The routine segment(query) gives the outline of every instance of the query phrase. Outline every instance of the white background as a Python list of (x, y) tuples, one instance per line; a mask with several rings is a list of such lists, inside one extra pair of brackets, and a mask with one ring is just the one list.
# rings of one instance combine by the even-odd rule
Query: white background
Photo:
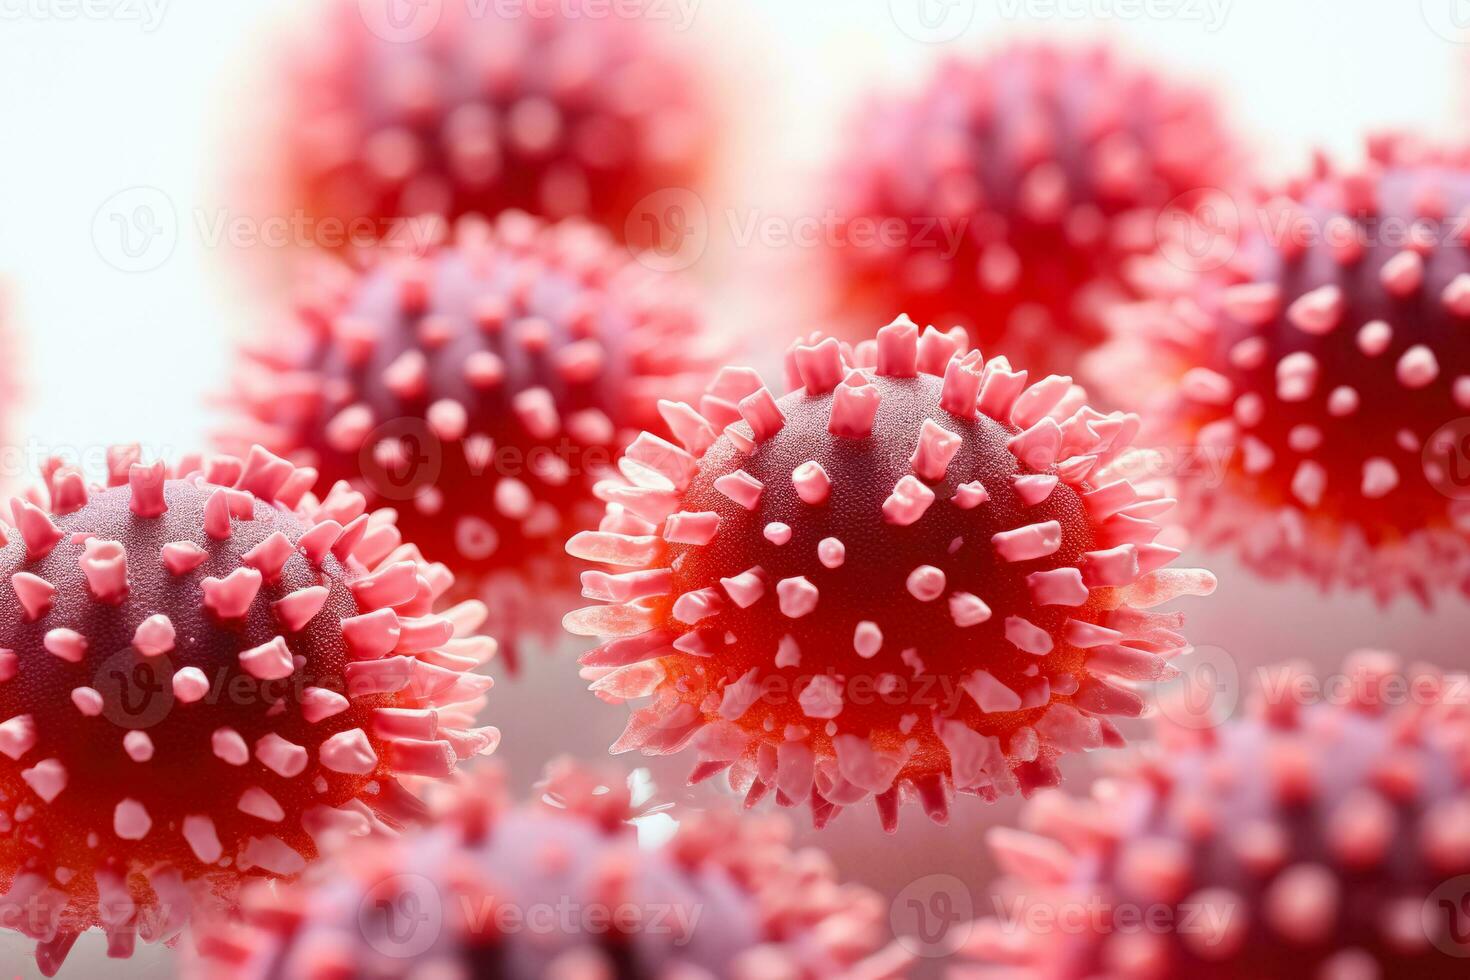
[[(211, 247), (199, 229), (231, 204), (229, 175), (259, 147), (249, 120), (270, 109), (260, 80), (291, 2), (265, 0), (0, 0), (0, 279), (11, 302), (1, 359), (25, 389), (22, 403), (0, 406), (0, 420), (12, 446), (64, 447), (79, 452), (123, 440), (173, 452), (200, 446), (213, 419), (203, 407), (228, 376), (230, 335), (251, 331), (272, 313), (264, 280), (238, 271), (233, 251)], [(1470, 25), (1470, 4), (1455, 0), (1248, 0), (1052, 3), (1011, 0), (928, 0), (949, 43), (924, 44), (899, 28), (914, 24), (915, 0), (711, 0), (692, 8), (692, 28), (673, 39), (707, 60), (729, 96), (733, 162), (715, 207), (790, 208), (830, 156), (841, 119), (863, 90), (909, 84), (943, 51), (981, 51), (1008, 34), (1106, 33), (1148, 59), (1216, 85), (1267, 171), (1296, 167), (1315, 144), (1350, 153), (1364, 130), (1392, 124), (1448, 136), (1462, 113), (1467, 49), (1452, 41), (1456, 8)], [(1226, 580), (1215, 601), (1192, 606), (1195, 639), (1227, 649), (1244, 664), (1301, 654), (1326, 664), (1354, 645), (1381, 645), (1464, 665), (1468, 659), (1455, 633), (1470, 622), (1464, 602), (1452, 601), (1432, 615), (1400, 603), (1384, 613), (1354, 596), (1323, 599), (1302, 588), (1267, 587), (1211, 558)], [(930, 829), (906, 811), (906, 833), (891, 841), (876, 831), (871, 813), (847, 813), (823, 839), (846, 870), (894, 894), (915, 878), (942, 869), (982, 874), (981, 827), (1013, 810), (967, 806), (949, 830)], [(545, 698), (579, 697), (566, 657), (538, 662), (529, 681), (503, 687), (492, 718), (507, 732), (505, 753), (523, 784), (545, 756), (567, 748), (594, 755), (620, 727), (621, 711), (544, 711)], [(779, 290), (759, 289), (748, 280), (769, 260), (729, 254), (726, 262), (704, 262), (698, 271), (722, 299), (715, 318), (724, 325), (791, 324)], [(136, 263), (121, 257), (115, 216), (136, 216), (139, 204), (152, 205), (166, 236)], [(151, 951), (107, 969), (115, 976), (155, 976), (169, 968), (167, 954)], [(24, 943), (0, 937), (0, 974), (35, 975)], [(87, 976), (100, 967), (96, 935), (83, 941), (64, 975)], [(15, 478), (27, 453), (10, 452), (3, 476)], [(574, 732), (561, 719), (584, 716), (588, 719)]]

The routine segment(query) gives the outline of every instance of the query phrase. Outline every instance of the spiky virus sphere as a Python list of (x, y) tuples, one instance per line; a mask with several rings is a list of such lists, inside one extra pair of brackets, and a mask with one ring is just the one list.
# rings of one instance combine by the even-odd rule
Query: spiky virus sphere
[(915, 94), (876, 99), (864, 109), (834, 177), (835, 207), (844, 231), (842, 245), (829, 250), (838, 290), (851, 305), (883, 311), (904, 310), (921, 323), (965, 326), (982, 349), (999, 349), (1036, 368), (1071, 372), (1078, 354), (1102, 339), (1094, 307), (1121, 289), (1117, 275), (1123, 257), (1154, 247), (1157, 216), (1177, 196), (1203, 188), (1229, 186), (1239, 154), (1205, 94), (1119, 60), (1105, 46), (1071, 48), (1029, 42), (1008, 47), (982, 60), (950, 60)]
[(897, 947), (882, 948), (888, 923), (881, 898), (864, 887), (839, 883), (828, 858), (816, 850), (791, 851), (789, 826), (780, 820), (742, 820), (718, 814), (682, 816), (675, 836), (657, 847), (640, 847), (634, 821), (647, 812), (626, 786), (558, 761), (549, 768), (540, 799), (509, 807), (493, 770), (462, 782), (435, 800), (439, 820), (391, 842), (349, 848), (289, 889), (260, 888), (246, 897), (246, 926), (219, 929), (203, 943), (200, 976), (226, 980), (347, 977), (491, 977), (684, 978), (881, 978), (901, 975), (909, 958)]
[(1463, 900), (1470, 881), (1470, 784), (1465, 681), (1421, 671), (1404, 675), (1392, 655), (1364, 652), (1348, 661), (1346, 696), (1296, 703), (1298, 668), (1273, 671), (1254, 712), (1214, 728), (1173, 730), (1155, 755), (1135, 761), (1084, 800), (1051, 793), (1033, 800), (1026, 815), (1030, 831), (993, 830), (990, 840), (1008, 877), (1001, 887), (1002, 916), (978, 924), (965, 943), (969, 955), (987, 966), (955, 969), (952, 977), (1149, 980), (1171, 978), (1289, 980), (1444, 980), (1466, 976)]
[(398, 777), (447, 775), (459, 760), (494, 748), (498, 735), (471, 722), (490, 678), (469, 671), (494, 653), (493, 640), (466, 636), (482, 615), (473, 602), (436, 615), (433, 602), (452, 582), (444, 566), (426, 564), (382, 513), (368, 513), (362, 496), (338, 486), (321, 502), (307, 494), (316, 476), (258, 448), (248, 456), (186, 460), (172, 472), (125, 449), (110, 454), (107, 485), (88, 487), (76, 468), (48, 464), (45, 492), (12, 501), (0, 568), (0, 907), (5, 924), (37, 940), (39, 968), (52, 975), (82, 930), (105, 929), (111, 956), (129, 956), (136, 940), (169, 941), (189, 922), (191, 906), (227, 903), (242, 880), (295, 874), (317, 854), (316, 836), (398, 824), (422, 810)]
[(605, 234), (579, 222), (548, 225), (521, 213), (509, 213), (490, 224), (461, 221), (454, 241), (421, 253), (383, 252), (361, 272), (336, 263), (320, 270), (304, 292), (300, 315), (252, 349), (236, 391), (245, 420), (224, 437), (226, 446), (253, 439), (364, 491), (372, 502), (396, 507), (400, 528), (432, 558), (452, 562), (462, 581), (491, 603), (493, 630), (510, 649), (523, 630), (537, 626), (539, 601), (567, 607), (551, 586), (569, 577), (561, 544), (573, 529), (594, 526), (601, 509), (591, 489), (612, 467), (617, 449), (641, 427), (657, 423), (656, 400), (672, 392), (698, 390), (710, 353), (695, 310), (669, 281), (631, 261)]
[(1177, 268), (1154, 279), (1157, 296), (1111, 315), (1120, 337), (1096, 356), (1118, 383), (1115, 395), (1157, 425), (1144, 437), (1174, 455), (1188, 522), (1205, 543), (1235, 548), (1249, 565), (1269, 577), (1303, 574), (1322, 583), (1371, 590), (1380, 600), (1408, 592), (1427, 598), (1433, 589), (1470, 582), (1470, 516), (1458, 460), (1464, 432), (1440, 429), (1470, 414), (1470, 361), (1461, 337), (1470, 326), (1470, 254), (1462, 234), (1470, 205), (1470, 154), (1434, 150), (1399, 139), (1374, 140), (1362, 168), (1342, 173), (1322, 158), (1310, 174), (1243, 210), (1253, 212), (1234, 258), (1225, 268), (1180, 281)]
[(1052, 376), (1032, 385), (1001, 356), (985, 361), (955, 333), (924, 332), (902, 318), (852, 352), (831, 338), (794, 346), (787, 359), (792, 392), (778, 401), (750, 369), (724, 369), (695, 408), (667, 402), (660, 406), (681, 447), (644, 433), (619, 463), (623, 479), (601, 487), (609, 509), (599, 530), (579, 533), (567, 545), (572, 554), (623, 569), (583, 573), (584, 596), (608, 602), (569, 614), (567, 628), (608, 641), (584, 658), (596, 691), (611, 700), (650, 696), (613, 749), (663, 754), (692, 745), (699, 757), (696, 779), (722, 772), (753, 803), (773, 789), (783, 806), (809, 802), (819, 826), (843, 807), (874, 797), (885, 827), (894, 829), (899, 803), (916, 795), (932, 818), (943, 820), (954, 790), (994, 798), (1056, 781), (1056, 756), (1120, 740), (1108, 716), (1137, 714), (1144, 702), (1114, 679), (1149, 680), (1167, 673), (1167, 658), (1182, 646), (1177, 616), (1150, 614), (1141, 608), (1214, 586), (1208, 572), (1165, 569), (1178, 552), (1156, 542), (1156, 517), (1170, 505), (1109, 474), (1137, 426), (1137, 417), (1094, 412), (1067, 378)]
[(381, 233), (390, 233), (395, 220), (523, 210), (553, 219), (584, 216), (616, 233), (647, 231), (629, 218), (641, 198), (665, 188), (697, 186), (701, 182), (712, 132), (697, 66), (666, 49), (657, 33), (672, 26), (658, 19), (610, 15), (606, 6), (556, 0), (530, 0), (512, 5), (453, 0), (417, 11), (403, 25), (354, 0), (333, 0), (315, 29), (290, 48), (272, 147), (284, 202), (317, 220), (368, 221)]

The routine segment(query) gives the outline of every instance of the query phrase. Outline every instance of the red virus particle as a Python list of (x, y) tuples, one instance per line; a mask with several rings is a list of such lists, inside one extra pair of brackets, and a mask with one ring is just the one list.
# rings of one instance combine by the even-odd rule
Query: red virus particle
[(1321, 158), (1311, 173), (1262, 200), (1227, 266), (1180, 279), (1178, 269), (1153, 261), (1155, 298), (1122, 307), (1110, 315), (1119, 338), (1095, 354), (1109, 378), (1129, 378), (1110, 393), (1150, 421), (1144, 439), (1177, 453), (1185, 520), (1207, 545), (1231, 547), (1254, 569), (1272, 578), (1300, 573), (1322, 584), (1370, 589), (1380, 601), (1408, 592), (1427, 602), (1436, 588), (1470, 582), (1470, 515), (1461, 453), (1470, 428), (1470, 359), (1459, 339), (1470, 326), (1470, 255), (1461, 232), (1470, 207), (1470, 154), (1438, 151), (1397, 138), (1372, 141), (1365, 164), (1341, 173)]
[(672, 391), (697, 391), (711, 354), (700, 350), (700, 318), (666, 280), (635, 263), (603, 233), (581, 222), (550, 225), (513, 211), (493, 223), (460, 222), (454, 243), (413, 254), (384, 252), (362, 272), (332, 263), (309, 286), (298, 317), (253, 350), (236, 390), (246, 421), (233, 426), (223, 445), (252, 440), (361, 489), (371, 500), (396, 507), (400, 528), (432, 558), (453, 562), (466, 588), (474, 588), (491, 606), (493, 631), (511, 652), (525, 630), (552, 630), (566, 599), (551, 586), (570, 577), (561, 544), (573, 528), (594, 526), (601, 510), (591, 487), (612, 468), (617, 448), (642, 426), (657, 423), (656, 399)]
[(613, 749), (669, 753), (692, 743), (699, 755), (696, 780), (726, 771), (751, 805), (772, 789), (783, 806), (809, 801), (819, 826), (841, 808), (874, 796), (885, 828), (895, 828), (899, 803), (916, 796), (933, 819), (944, 820), (953, 790), (993, 798), (1056, 782), (1056, 756), (1121, 741), (1108, 716), (1138, 714), (1141, 697), (1112, 680), (1157, 678), (1181, 645), (1178, 617), (1141, 611), (1186, 592), (1210, 592), (1214, 579), (1204, 571), (1164, 569), (1178, 552), (1153, 541), (1161, 529), (1152, 519), (1171, 505), (1109, 475), (1139, 423), (1136, 417), (1092, 411), (1068, 378), (1052, 376), (1032, 385), (1003, 358), (964, 352), (963, 332), (923, 334), (903, 317), (852, 352), (831, 338), (793, 346), (786, 364), (792, 392), (778, 401), (750, 369), (724, 368), (695, 408), (666, 401), (660, 407), (681, 448), (645, 432), (619, 463), (624, 480), (603, 485), (610, 506), (599, 530), (575, 535), (567, 551), (626, 571), (583, 573), (584, 596), (608, 602), (568, 614), (567, 629), (608, 640), (583, 659), (596, 692), (611, 700), (650, 697)]
[[(1085, 800), (1050, 792), (1031, 801), (1025, 818), (1031, 831), (994, 829), (989, 838), (1005, 872), (1001, 891), (1019, 897), (1005, 917), (981, 921), (965, 942), (967, 953), (988, 966), (954, 970), (954, 978), (1005, 975), (1019, 978), (1153, 980), (1177, 977), (1354, 980), (1463, 978), (1470, 949), (1462, 912), (1470, 881), (1470, 760), (1465, 733), (1465, 677), (1442, 677), (1426, 669), (1404, 675), (1391, 655), (1366, 651), (1348, 659), (1346, 698), (1299, 703), (1294, 680), (1308, 676), (1295, 667), (1272, 671), (1254, 712), (1218, 727), (1166, 729), (1160, 751), (1127, 766)], [(1388, 678), (1410, 682), (1393, 693)]]
[(920, 323), (962, 324), (982, 349), (999, 349), (1042, 370), (1071, 371), (1079, 353), (1102, 339), (1094, 308), (1119, 291), (1117, 273), (1123, 257), (1154, 247), (1158, 214), (1176, 197), (1202, 188), (1228, 186), (1237, 156), (1212, 103), (1203, 93), (1116, 60), (1106, 47), (1011, 46), (982, 61), (947, 61), (918, 94), (880, 100), (865, 108), (834, 181), (844, 233), (842, 246), (829, 252), (844, 301), (860, 309), (905, 310)]
[[(698, 71), (659, 42), (660, 21), (607, 15), (563, 0), (528, 0), (510, 14), (500, 5), (454, 0), (418, 12), (405, 27), (378, 16), (366, 4), (338, 0), (324, 13), (324, 23), (295, 47), (284, 65), (283, 108), (272, 144), (284, 199), (313, 218), (344, 220), (349, 231), (367, 221), (378, 234), (390, 232), (396, 220), (433, 214), (450, 218), (518, 209), (553, 219), (582, 215), (622, 235), (639, 200), (661, 189), (697, 186), (705, 169), (712, 126)], [(433, 16), (432, 30), (417, 29)]]
[(452, 580), (444, 566), (426, 564), (385, 517), (367, 512), (361, 495), (339, 487), (320, 502), (307, 495), (315, 476), (257, 448), (244, 462), (230, 456), (187, 460), (172, 473), (126, 449), (110, 453), (107, 487), (88, 487), (79, 471), (55, 462), (45, 467), (46, 491), (11, 503), (14, 525), (0, 554), (2, 649), (0, 653), (0, 907), (6, 924), (37, 940), (40, 969), (53, 975), (82, 930), (105, 929), (111, 956), (128, 957), (136, 940), (172, 941), (189, 921), (192, 906), (225, 901), (242, 880), (293, 875), (317, 854), (314, 837), (333, 830), (359, 831), (400, 823), (423, 809), (397, 777), (446, 775), (459, 760), (495, 747), (496, 732), (470, 726), (490, 678), (467, 671), (494, 653), (493, 640), (466, 637), (482, 614), (473, 602), (436, 615), (430, 607)]
[(909, 957), (895, 946), (882, 949), (888, 918), (880, 896), (860, 886), (839, 884), (825, 854), (789, 849), (790, 826), (780, 819), (740, 819), (708, 813), (681, 817), (676, 835), (658, 847), (640, 849), (635, 821), (650, 812), (623, 784), (608, 783), (563, 762), (551, 765), (537, 801), (508, 807), (493, 768), (435, 798), (439, 821), (392, 841), (348, 848), (289, 890), (247, 892), (245, 926), (221, 928), (203, 942), (200, 976), (248, 980), (283, 977), (418, 977), (429, 973), (457, 976), (513, 977), (764, 978), (881, 978), (900, 975)]

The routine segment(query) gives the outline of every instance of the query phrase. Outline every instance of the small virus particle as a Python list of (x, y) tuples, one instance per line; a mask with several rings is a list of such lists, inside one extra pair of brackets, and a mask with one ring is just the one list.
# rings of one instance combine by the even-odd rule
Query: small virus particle
[[(963, 951), (986, 966), (956, 967), (951, 977), (1148, 980), (1174, 978), (1288, 980), (1448, 980), (1465, 976), (1470, 947), (1464, 916), (1470, 883), (1470, 744), (1466, 737), (1466, 678), (1442, 676), (1424, 667), (1406, 675), (1391, 655), (1365, 651), (1348, 660), (1349, 698), (1300, 698), (1297, 679), (1317, 680), (1298, 667), (1270, 670), (1252, 715), (1214, 727), (1166, 728), (1159, 752), (1132, 762), (1083, 800), (1052, 792), (1036, 797), (1026, 812), (1027, 831), (992, 829), (989, 838), (1005, 876), (997, 902), (1013, 912), (974, 924)], [(1052, 923), (1052, 929), (1027, 929), (1035, 922)]]
[(343, 221), (348, 232), (367, 221), (380, 235), (392, 232), (395, 221), (433, 215), (449, 218), (519, 209), (551, 219), (583, 216), (617, 233), (646, 231), (630, 218), (642, 198), (666, 188), (693, 188), (702, 182), (713, 127), (697, 66), (665, 49), (655, 21), (641, 17), (581, 15), (562, 0), (524, 0), (511, 15), (500, 5), (453, 0), (420, 10), (402, 27), (391, 18), (364, 16), (369, 7), (353, 0), (335, 0), (323, 14), (324, 22), (290, 49), (271, 152), (280, 158), (270, 164), (288, 204), (319, 220)]
[(591, 490), (612, 469), (617, 448), (641, 427), (657, 423), (656, 400), (672, 391), (698, 392), (715, 354), (701, 349), (701, 319), (669, 281), (633, 262), (605, 234), (582, 222), (551, 225), (514, 211), (493, 222), (461, 221), (453, 241), (417, 254), (386, 250), (362, 272), (330, 262), (309, 282), (299, 315), (250, 351), (235, 391), (243, 419), (222, 437), (225, 449), (253, 441), (318, 470), (329, 481), (346, 480), (377, 503), (397, 508), (399, 527), (432, 558), (453, 562), (462, 584), (490, 603), (492, 630), (512, 653), (525, 630), (552, 631), (566, 601), (550, 587), (569, 578), (561, 543), (576, 528), (594, 526), (601, 509)]
[(1203, 188), (1228, 186), (1238, 155), (1207, 95), (1121, 62), (1105, 47), (1070, 48), (1022, 43), (979, 61), (951, 60), (943, 65), (919, 94), (879, 100), (864, 110), (835, 176), (836, 208), (847, 234), (829, 256), (842, 301), (860, 310), (905, 310), (919, 322), (964, 326), (982, 349), (999, 349), (1039, 370), (1072, 371), (1078, 354), (1102, 339), (1095, 308), (1121, 289), (1117, 273), (1124, 256), (1153, 249), (1159, 214), (1177, 197)]
[(1155, 297), (1118, 308), (1109, 317), (1118, 338), (1095, 353), (1103, 376), (1118, 383), (1102, 393), (1143, 413), (1148, 425), (1141, 440), (1176, 452), (1184, 522), (1207, 546), (1230, 547), (1254, 570), (1272, 578), (1303, 574), (1321, 585), (1368, 589), (1381, 601), (1409, 592), (1427, 603), (1437, 588), (1470, 587), (1470, 507), (1462, 454), (1470, 426), (1470, 359), (1460, 338), (1470, 326), (1470, 253), (1462, 234), (1470, 209), (1470, 153), (1438, 151), (1396, 137), (1372, 141), (1362, 168), (1342, 173), (1321, 157), (1310, 174), (1261, 199), (1231, 261), (1221, 269), (1184, 276), (1164, 258), (1138, 263), (1140, 283)]
[(318, 854), (314, 838), (332, 831), (362, 832), (402, 823), (423, 809), (396, 777), (447, 775), (460, 760), (495, 748), (496, 730), (471, 726), (490, 678), (468, 671), (495, 653), (492, 639), (468, 636), (484, 613), (473, 601), (436, 615), (431, 607), (453, 578), (443, 566), (426, 564), (382, 513), (367, 513), (362, 496), (339, 486), (320, 502), (307, 494), (316, 476), (256, 447), (247, 458), (189, 459), (170, 474), (162, 463), (143, 464), (135, 447), (109, 453), (107, 487), (87, 486), (80, 471), (54, 460), (44, 468), (45, 492), (11, 502), (0, 562), (0, 884), (3, 921), (35, 939), (41, 972), (52, 976), (81, 932), (96, 926), (108, 934), (109, 956), (128, 957), (136, 940), (171, 942), (189, 922), (192, 907), (226, 901), (244, 880), (294, 875)]
[(577, 557), (626, 570), (583, 572), (583, 595), (607, 602), (568, 614), (567, 629), (607, 640), (583, 659), (594, 690), (608, 700), (653, 698), (635, 713), (613, 750), (665, 754), (692, 744), (699, 756), (695, 780), (726, 771), (750, 806), (774, 788), (780, 805), (810, 802), (818, 826), (844, 807), (874, 796), (885, 828), (894, 829), (900, 802), (917, 797), (932, 818), (944, 821), (953, 790), (992, 798), (1055, 783), (1057, 755), (1122, 741), (1108, 715), (1137, 715), (1144, 702), (1116, 680), (1146, 681), (1168, 675), (1167, 658), (1182, 647), (1178, 616), (1146, 613), (1142, 608), (1214, 587), (1207, 571), (1164, 569), (1178, 552), (1154, 541), (1169, 504), (1109, 474), (1139, 423), (1135, 416), (1094, 412), (1068, 378), (1052, 376), (1032, 385), (1003, 358), (966, 353), (962, 332), (923, 332), (902, 317), (853, 351), (828, 337), (793, 346), (786, 363), (792, 393), (777, 400), (750, 369), (725, 368), (695, 408), (667, 401), (659, 406), (682, 448), (645, 432), (625, 451), (619, 480), (599, 488), (609, 507), (599, 530), (576, 534), (566, 549)]
[(623, 784), (600, 781), (595, 775), (560, 761), (551, 765), (537, 801), (508, 806), (493, 767), (435, 796), (436, 823), (390, 841), (351, 845), (290, 889), (247, 891), (243, 925), (223, 924), (202, 942), (197, 976), (257, 980), (281, 977), (633, 977), (654, 980), (694, 977), (880, 980), (901, 975), (910, 958), (895, 945), (884, 946), (888, 911), (877, 893), (837, 881), (829, 860), (817, 850), (791, 851), (786, 821), (698, 813), (680, 818), (675, 835), (656, 846), (639, 847), (640, 826), (653, 812)]

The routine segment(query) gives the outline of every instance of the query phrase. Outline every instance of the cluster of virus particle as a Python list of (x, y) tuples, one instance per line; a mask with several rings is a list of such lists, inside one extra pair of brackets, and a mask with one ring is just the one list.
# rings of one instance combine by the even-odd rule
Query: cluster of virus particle
[(1156, 280), (1155, 297), (1117, 309), (1109, 316), (1118, 338), (1095, 353), (1115, 381), (1118, 401), (1140, 410), (1150, 425), (1142, 440), (1162, 445), (1179, 477), (1179, 496), (1188, 503), (1185, 519), (1207, 545), (1231, 547), (1250, 567), (1270, 577), (1300, 574), (1323, 584), (1371, 590), (1381, 601), (1407, 592), (1427, 601), (1436, 589), (1470, 583), (1470, 520), (1461, 444), (1470, 431), (1470, 363), (1462, 337), (1470, 327), (1470, 252), (1462, 233), (1470, 202), (1470, 153), (1437, 150), (1394, 137), (1371, 141), (1364, 165), (1344, 173), (1320, 158), (1311, 173), (1250, 205), (1238, 249), (1225, 267), (1180, 279), (1178, 268), (1140, 280)]
[(1117, 61), (1107, 48), (1022, 44), (977, 61), (948, 60), (919, 94), (879, 100), (865, 109), (833, 182), (848, 241), (830, 253), (843, 301), (863, 309), (904, 310), (921, 323), (964, 326), (983, 350), (1002, 349), (1011, 357), (1045, 370), (1071, 371), (1077, 355), (1102, 339), (1094, 307), (1120, 290), (1118, 274), (1122, 258), (1154, 247), (1158, 214), (1181, 194), (1226, 184), (1237, 155), (1211, 101), (1199, 92)]
[[(418, 10), (402, 26), (351, 0), (336, 0), (323, 15), (326, 22), (291, 50), (276, 145), (283, 194), (312, 217), (375, 222), (386, 235), (396, 220), (431, 215), (495, 214), (515, 208), (553, 219), (581, 215), (622, 233), (639, 199), (664, 188), (697, 186), (705, 169), (711, 123), (695, 67), (659, 44), (659, 20), (602, 15), (565, 0), (527, 0), (510, 13), (501, 5), (455, 0)], [(432, 16), (432, 30), (417, 29)]]
[(698, 753), (697, 780), (723, 772), (751, 805), (773, 790), (782, 806), (809, 802), (818, 826), (849, 805), (874, 797), (885, 828), (895, 828), (900, 802), (916, 797), (933, 819), (944, 820), (953, 791), (993, 798), (1055, 783), (1058, 755), (1122, 742), (1109, 716), (1138, 714), (1144, 702), (1127, 684), (1168, 675), (1168, 657), (1182, 647), (1178, 616), (1143, 611), (1184, 593), (1206, 594), (1214, 587), (1207, 571), (1165, 569), (1178, 552), (1156, 541), (1158, 516), (1172, 504), (1110, 475), (1138, 425), (1137, 416), (1093, 411), (1067, 377), (1051, 376), (1032, 385), (1004, 359), (967, 351), (962, 332), (920, 331), (903, 317), (855, 349), (815, 336), (788, 352), (789, 394), (777, 400), (751, 369), (723, 368), (695, 407), (666, 401), (659, 406), (679, 446), (645, 432), (625, 451), (619, 479), (599, 487), (609, 506), (600, 528), (573, 536), (568, 552), (615, 568), (583, 573), (583, 595), (605, 602), (567, 615), (567, 629), (607, 640), (582, 660), (595, 690), (609, 700), (653, 698), (635, 713), (614, 749), (666, 754), (690, 745)]
[(398, 777), (444, 777), (462, 759), (494, 749), (498, 734), (471, 721), (492, 681), (471, 670), (494, 654), (493, 640), (468, 636), (484, 613), (473, 601), (437, 615), (432, 607), (453, 579), (442, 565), (428, 565), (382, 513), (367, 512), (363, 496), (338, 486), (320, 502), (308, 494), (316, 476), (257, 447), (246, 457), (188, 458), (170, 472), (162, 462), (143, 463), (134, 448), (109, 453), (106, 486), (88, 486), (79, 470), (54, 460), (44, 468), (45, 490), (11, 501), (0, 569), (0, 911), (6, 924), (35, 939), (41, 972), (54, 974), (80, 933), (96, 926), (107, 933), (110, 956), (128, 956), (136, 941), (172, 941), (189, 922), (192, 907), (224, 902), (245, 879), (293, 875), (317, 854), (317, 838), (335, 832), (360, 833), (400, 824), (423, 810)]
[(897, 946), (884, 947), (888, 910), (878, 895), (863, 887), (838, 883), (829, 859), (816, 850), (791, 851), (789, 825), (778, 819), (741, 819), (729, 814), (694, 814), (682, 819), (674, 836), (656, 847), (640, 847), (637, 819), (649, 813), (627, 787), (563, 762), (554, 762), (535, 802), (508, 806), (495, 769), (483, 769), (434, 798), (438, 821), (389, 841), (347, 848), (292, 888), (257, 888), (244, 896), (244, 923), (219, 927), (201, 943), (200, 976), (244, 980), (297, 977), (631, 977), (642, 978), (727, 977), (733, 980), (855, 978), (871, 980), (900, 975), (909, 957)]
[(1065, 980), (1099, 977), (1145, 980), (1181, 977), (1339, 980), (1446, 979), (1465, 976), (1470, 939), (1464, 932), (1470, 865), (1470, 747), (1465, 677), (1442, 677), (1425, 669), (1405, 675), (1392, 655), (1366, 651), (1348, 660), (1346, 698), (1299, 701), (1295, 679), (1310, 676), (1293, 667), (1269, 671), (1253, 713), (1217, 727), (1167, 730), (1159, 753), (1123, 767), (1116, 778), (1100, 782), (1088, 800), (1050, 793), (1032, 800), (1027, 815), (1030, 831), (992, 830), (990, 840), (1008, 877), (1001, 892), (1016, 894), (1006, 916), (980, 922), (965, 944), (970, 955), (988, 967), (955, 970), (953, 977), (1004, 975)]
[(656, 399), (672, 392), (697, 391), (707, 376), (700, 318), (676, 287), (631, 260), (606, 234), (583, 222), (548, 223), (511, 211), (493, 222), (461, 220), (452, 241), (422, 251), (387, 250), (363, 270), (329, 262), (308, 279), (295, 319), (251, 351), (235, 392), (242, 416), (224, 442), (255, 441), (364, 491), (372, 502), (396, 507), (399, 527), (433, 559), (452, 562), (463, 584), (490, 603), (492, 632), (508, 643), (541, 620), (538, 595), (562, 595), (552, 585), (570, 578), (561, 545), (572, 529), (594, 526), (601, 510), (592, 486), (612, 469), (618, 447), (639, 428), (657, 423)]

